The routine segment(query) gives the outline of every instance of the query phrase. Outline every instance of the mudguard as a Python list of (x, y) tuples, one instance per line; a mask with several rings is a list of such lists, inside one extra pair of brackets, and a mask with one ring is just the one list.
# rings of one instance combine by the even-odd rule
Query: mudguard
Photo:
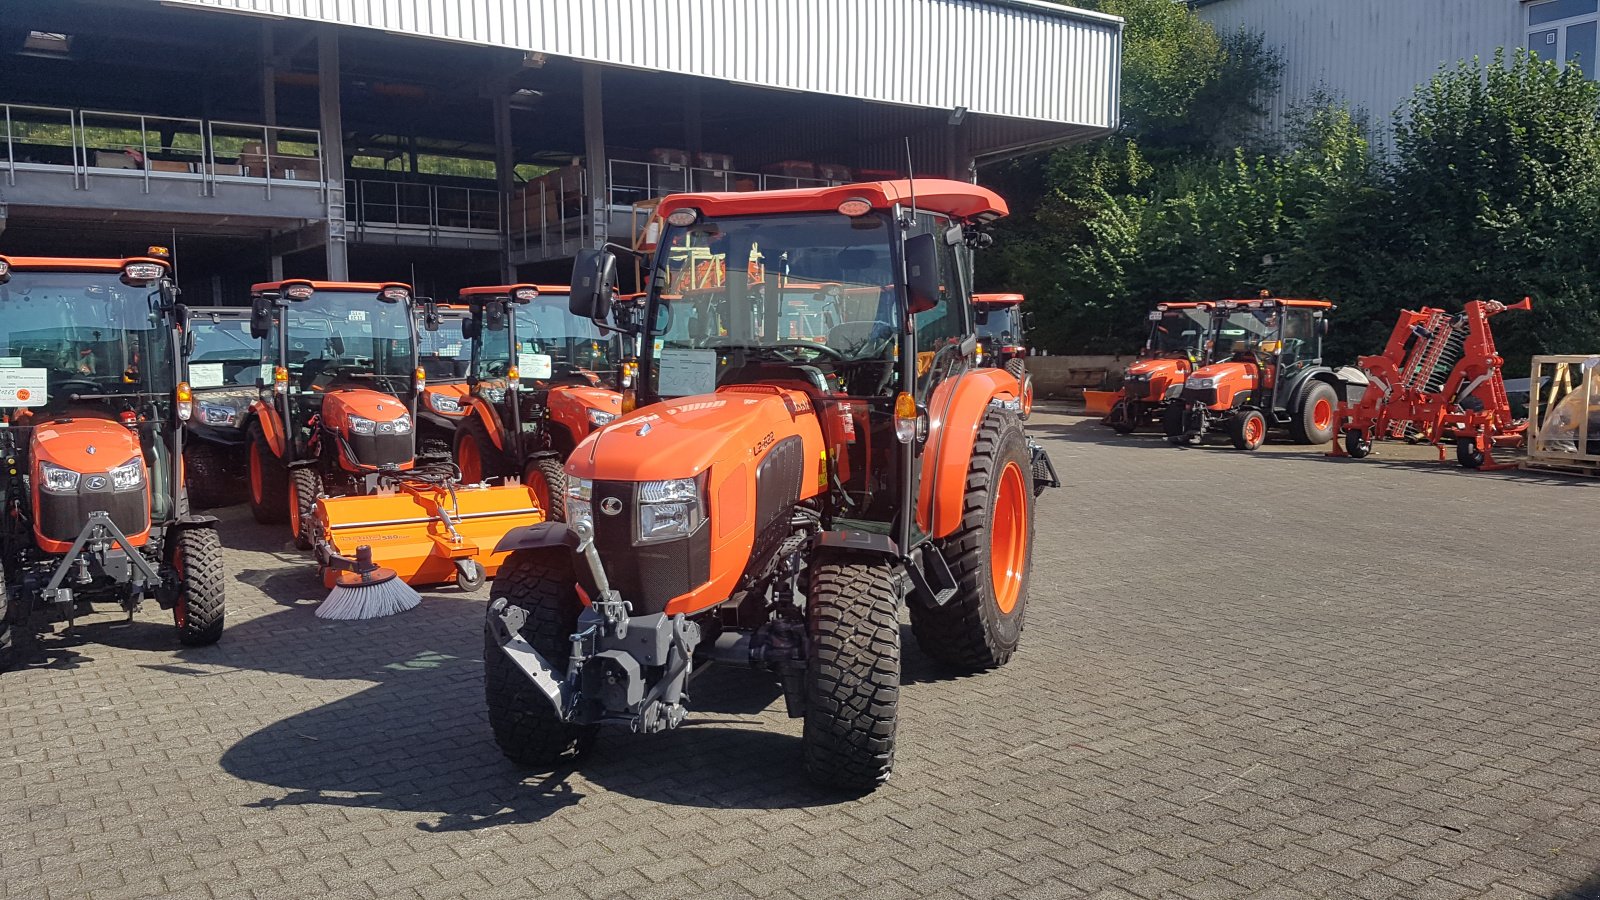
[(839, 529), (818, 533), (813, 540), (813, 549), (834, 549), (875, 554), (891, 557), (896, 559), (900, 558), (900, 551), (894, 540), (887, 535), (844, 529)]
[(255, 414), (256, 420), (260, 422), (264, 434), (273, 453), (281, 459), (286, 455), (285, 433), (282, 424), (279, 420), (277, 411), (272, 405), (257, 399), (250, 404), (249, 409)]
[(579, 536), (566, 523), (556, 522), (545, 522), (538, 524), (514, 528), (507, 532), (495, 546), (494, 553), (501, 553), (519, 550), (562, 547), (576, 552), (581, 542)]
[(470, 402), (473, 413), (482, 423), (494, 447), (503, 453), (507, 451), (505, 439), (505, 429), (501, 421), (498, 409), (486, 400), (476, 395), (470, 395)]
[(936, 538), (945, 537), (955, 531), (961, 520), (967, 475), (978, 429), (993, 400), (1019, 404), (1016, 379), (1003, 369), (976, 369), (945, 381), (936, 388), (928, 406), (930, 439), (924, 451), (917, 507), (917, 523), (922, 530)]

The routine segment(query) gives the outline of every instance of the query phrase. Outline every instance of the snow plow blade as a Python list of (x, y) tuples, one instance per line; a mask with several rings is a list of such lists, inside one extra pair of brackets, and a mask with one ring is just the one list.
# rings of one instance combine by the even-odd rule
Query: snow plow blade
[(493, 552), (498, 542), (509, 530), (546, 521), (533, 490), (521, 484), (445, 486), (406, 485), (392, 491), (364, 496), (324, 497), (317, 501), (314, 513), (316, 552), (325, 586), (332, 587), (338, 574), (336, 557), (352, 561), (359, 546), (371, 546), (374, 564), (394, 570), (401, 579), (414, 586), (459, 582), (458, 574), (471, 570), (471, 562), (482, 568), (477, 578), (493, 577), (508, 554)]

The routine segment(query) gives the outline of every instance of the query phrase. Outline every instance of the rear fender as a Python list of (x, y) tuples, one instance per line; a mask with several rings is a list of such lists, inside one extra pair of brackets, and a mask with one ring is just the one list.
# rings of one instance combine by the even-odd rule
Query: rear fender
[(930, 419), (929, 440), (924, 452), (917, 507), (917, 521), (920, 529), (936, 538), (948, 536), (960, 525), (967, 477), (978, 429), (992, 401), (1019, 402), (1017, 380), (1003, 369), (977, 369), (940, 383), (928, 405)]
[(1314, 383), (1321, 382), (1329, 384), (1335, 391), (1340, 400), (1347, 400), (1347, 386), (1330, 368), (1318, 366), (1310, 369), (1298, 375), (1292, 385), (1284, 409), (1291, 411), (1297, 410), (1305, 394)]
[(271, 405), (261, 400), (256, 400), (251, 403), (249, 408), (261, 425), (264, 434), (273, 453), (281, 458), (286, 457), (286, 444), (285, 431), (277, 410)]
[[(482, 397), (472, 394), (469, 401), (472, 410), (471, 415), (479, 419), (489, 436), (494, 447), (502, 452), (506, 452), (506, 431), (501, 420), (498, 409)], [(510, 398), (512, 402), (516, 402), (515, 398)]]

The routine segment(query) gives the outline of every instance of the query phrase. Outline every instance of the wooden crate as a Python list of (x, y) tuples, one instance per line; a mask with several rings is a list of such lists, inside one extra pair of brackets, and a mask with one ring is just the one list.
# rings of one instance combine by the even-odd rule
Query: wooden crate
[(1531, 368), (1527, 438), (1527, 458), (1522, 464), (1524, 468), (1595, 476), (1600, 474), (1600, 356), (1563, 355), (1533, 357)]

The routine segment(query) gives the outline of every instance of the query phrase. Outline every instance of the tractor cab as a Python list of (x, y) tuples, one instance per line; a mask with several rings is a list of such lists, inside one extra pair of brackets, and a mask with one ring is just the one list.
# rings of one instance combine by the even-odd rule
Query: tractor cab
[[(804, 716), (805, 767), (816, 780), (861, 791), (883, 782), (892, 764), (902, 602), (923, 650), (950, 665), (979, 669), (1002, 665), (1016, 648), (1023, 622), (1034, 494), (1055, 478), (1022, 424), (1023, 384), (1010, 371), (978, 366), (971, 285), (971, 251), (991, 241), (980, 228), (1007, 212), (1001, 197), (969, 183), (921, 179), (782, 191), (672, 195), (656, 207), (662, 227), (651, 254), (612, 245), (578, 254), (568, 308), (597, 324), (639, 333), (636, 407), (581, 440), (566, 462), (565, 520), (509, 534), (499, 547), (510, 551), (487, 616), (486, 687), (490, 723), (504, 752), (516, 759), (545, 765), (582, 751), (602, 722), (650, 733), (677, 727), (686, 716), (688, 677), (714, 661), (769, 672), (782, 686), (791, 716)], [(649, 285), (642, 317), (615, 315), (617, 254), (635, 255)]]
[(1172, 302), (1159, 304), (1147, 314), (1149, 330), (1138, 359), (1125, 369), (1121, 389), (1106, 399), (1102, 396), (1100, 409), (1108, 412), (1102, 422), (1122, 434), (1131, 433), (1147, 423), (1159, 420), (1166, 406), (1176, 399), (1191, 370), (1202, 361), (1207, 337), (1213, 328), (1211, 303)]
[(1025, 358), (1028, 354), (1024, 332), (1027, 316), (1021, 311), (1024, 295), (1016, 293), (973, 294), (976, 326), (981, 357), (996, 366), (1003, 366), (1011, 360)]
[(1322, 341), (1327, 329), (1326, 314), (1335, 307), (1327, 301), (1263, 297), (1245, 300), (1221, 300), (1211, 309), (1212, 325), (1204, 348), (1203, 365), (1191, 372), (1184, 384), (1179, 403), (1169, 408), (1165, 417), (1168, 436), (1176, 443), (1196, 443), (1207, 430), (1229, 431), (1239, 449), (1256, 449), (1265, 439), (1269, 428), (1287, 426), (1295, 443), (1324, 444), (1333, 435), (1333, 413), (1342, 381), (1322, 360)]
[(187, 424), (190, 439), (185, 442), (185, 463), (190, 475), (190, 502), (197, 508), (207, 508), (235, 503), (241, 494), (234, 486), (242, 481), (245, 428), (251, 406), (259, 397), (258, 381), (263, 377), (259, 341), (251, 336), (249, 308), (189, 308), (184, 326), (190, 348), (189, 377), (196, 410)]
[(468, 306), (457, 304), (439, 304), (417, 308), (418, 365), (426, 378), (418, 403), (419, 447), (427, 447), (430, 451), (445, 454), (450, 452), (451, 436), (466, 412), (465, 403), (471, 371), (471, 349), (463, 335), (471, 314)]
[[(190, 516), (181, 463), (183, 424), (193, 416), (193, 395), (181, 375), (187, 353), (179, 324), (183, 317), (165, 248), (152, 248), (149, 256), (123, 259), (0, 258), (0, 443), (9, 474), (0, 490), (6, 512), (0, 528), (0, 557), (6, 582), (0, 615), (0, 668), (8, 666), (18, 633), (29, 633), (31, 613), (53, 611), (70, 621), (77, 601), (115, 599), (132, 615), (145, 597), (154, 596), (164, 608), (173, 608), (181, 639), (190, 644), (215, 642), (221, 630), (221, 587), (192, 620), (187, 620), (177, 536), (192, 528), (208, 528), (212, 520)], [(209, 529), (207, 545), (221, 551)]]

